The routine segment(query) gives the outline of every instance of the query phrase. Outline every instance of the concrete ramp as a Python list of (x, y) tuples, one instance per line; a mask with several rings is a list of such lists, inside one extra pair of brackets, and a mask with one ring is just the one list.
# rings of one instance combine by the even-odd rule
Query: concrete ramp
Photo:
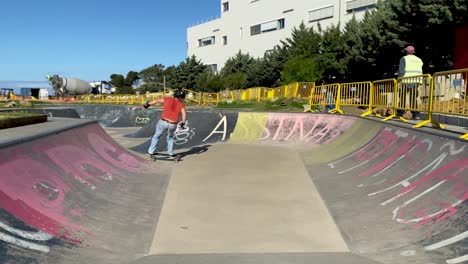
[[(191, 134), (177, 140), (179, 151), (187, 154), (181, 163), (151, 163), (123, 149), (107, 135), (97, 123), (87, 123), (53, 131), (23, 142), (0, 148), (0, 263), (157, 263), (336, 263), (340, 264), (361, 263), (466, 263), (468, 259), (467, 201), (468, 195), (468, 156), (467, 143), (450, 136), (433, 135), (402, 127), (355, 117), (322, 114), (244, 113), (192, 113)], [(144, 144), (132, 150), (146, 151)], [(203, 148), (203, 152), (189, 150)]]
[[(116, 144), (102, 129), (97, 123), (88, 123), (66, 130), (48, 131), (49, 135), (15, 145), (3, 147), (0, 152), (0, 246), (0, 263), (123, 263), (131, 261), (137, 256), (146, 254), (150, 248), (169, 177), (168, 172), (157, 168), (152, 164), (127, 152)], [(36, 126), (28, 126), (22, 129), (30, 129)], [(36, 127), (37, 132), (42, 128)]]

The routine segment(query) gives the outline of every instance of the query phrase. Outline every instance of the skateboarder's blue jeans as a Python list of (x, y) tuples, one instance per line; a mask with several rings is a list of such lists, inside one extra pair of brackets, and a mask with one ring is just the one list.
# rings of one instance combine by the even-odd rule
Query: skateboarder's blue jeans
[(176, 129), (176, 124), (172, 124), (162, 120), (159, 120), (156, 126), (155, 134), (154, 134), (152, 138), (150, 148), (149, 146), (148, 153), (152, 154), (156, 153), (156, 149), (158, 144), (158, 142), (163, 132), (166, 131), (167, 133), (167, 144), (168, 154), (172, 156), (173, 155), (174, 155), (173, 149), (174, 139), (174, 133)]

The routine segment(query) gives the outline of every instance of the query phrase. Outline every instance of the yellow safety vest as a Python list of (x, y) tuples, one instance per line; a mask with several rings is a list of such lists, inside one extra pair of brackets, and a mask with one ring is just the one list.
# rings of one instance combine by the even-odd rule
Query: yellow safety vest
[[(403, 57), (405, 64), (404, 71), (404, 75), (401, 77), (409, 77), (414, 76), (423, 75), (423, 73), (422, 68), (423, 64), (422, 60), (418, 57), (414, 55), (408, 55), (404, 57)], [(422, 83), (422, 78), (409, 78), (407, 79), (403, 79), (402, 83)]]

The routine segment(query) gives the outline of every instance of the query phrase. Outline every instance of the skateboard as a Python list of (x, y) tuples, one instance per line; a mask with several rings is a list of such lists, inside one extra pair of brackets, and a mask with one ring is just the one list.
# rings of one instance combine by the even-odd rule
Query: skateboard
[(175, 155), (172, 157), (166, 154), (148, 154), (150, 157), (152, 161), (164, 160), (165, 161), (173, 161), (177, 163), (182, 160), (180, 155)]

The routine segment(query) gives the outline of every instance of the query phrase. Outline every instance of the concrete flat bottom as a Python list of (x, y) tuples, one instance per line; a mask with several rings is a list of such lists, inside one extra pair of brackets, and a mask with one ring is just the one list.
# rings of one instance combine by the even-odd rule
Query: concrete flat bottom
[(231, 253), (246, 253), (325, 252), (345, 252), (349, 251), (296, 151), (267, 146), (221, 144), (212, 146), (202, 157), (189, 156), (175, 166), (173, 171), (150, 254)]
[(132, 263), (133, 264), (164, 264), (168, 263), (189, 264), (243, 264), (377, 264), (379, 263), (350, 253), (296, 253), (284, 254), (279, 253), (275, 254), (198, 254), (176, 255), (159, 255), (149, 256)]

